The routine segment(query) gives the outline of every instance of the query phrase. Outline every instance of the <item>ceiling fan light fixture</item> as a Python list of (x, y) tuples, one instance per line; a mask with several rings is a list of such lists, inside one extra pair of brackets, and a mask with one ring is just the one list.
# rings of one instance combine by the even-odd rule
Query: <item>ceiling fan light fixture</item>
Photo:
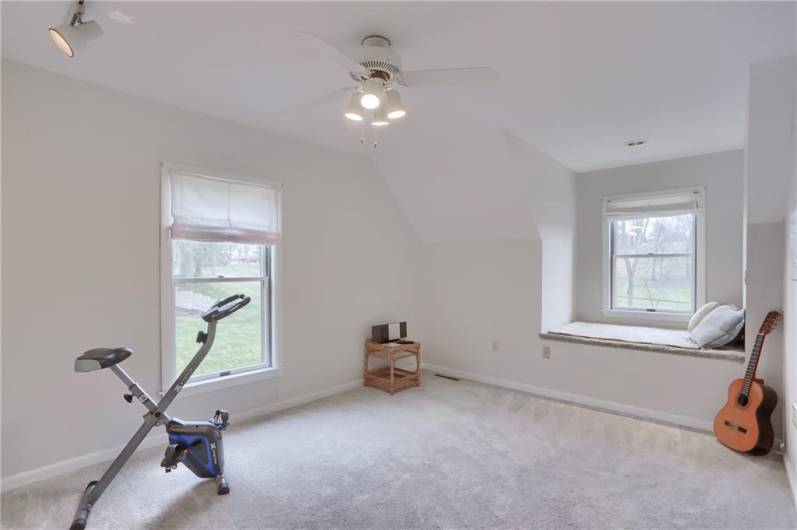
[(372, 94), (364, 94), (361, 98), (361, 103), (362, 107), (368, 110), (372, 110), (378, 108), (381, 103), (380, 99), (376, 96)]
[(384, 106), (381, 108), (375, 111), (373, 117), (371, 121), (371, 126), (379, 128), (387, 126), (390, 123), (385, 111)]
[(373, 77), (366, 80), (363, 84), (362, 94), (360, 98), (360, 103), (362, 107), (368, 110), (374, 110), (380, 107), (385, 94), (383, 81)]
[(360, 102), (360, 93), (356, 90), (352, 95), (349, 103), (344, 115), (348, 119), (355, 122), (362, 122), (364, 118), (362, 108)]
[(401, 119), (406, 115), (406, 111), (401, 101), (400, 95), (398, 91), (393, 89), (387, 91), (386, 96), (386, 115), (388, 119), (393, 120)]
[(76, 51), (85, 48), (90, 41), (102, 36), (102, 30), (99, 24), (94, 21), (83, 21), (82, 16), (84, 12), (84, 0), (79, 0), (76, 4), (74, 13), (70, 22), (58, 26), (50, 27), (48, 32), (55, 45), (68, 57), (74, 57)]

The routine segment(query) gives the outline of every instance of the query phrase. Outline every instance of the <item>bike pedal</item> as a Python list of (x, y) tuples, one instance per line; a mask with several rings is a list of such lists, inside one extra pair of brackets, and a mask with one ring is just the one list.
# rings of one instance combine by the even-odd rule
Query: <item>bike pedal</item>
[(226, 430), (229, 424), (229, 415), (228, 411), (224, 410), (217, 410), (211, 422), (220, 430)]

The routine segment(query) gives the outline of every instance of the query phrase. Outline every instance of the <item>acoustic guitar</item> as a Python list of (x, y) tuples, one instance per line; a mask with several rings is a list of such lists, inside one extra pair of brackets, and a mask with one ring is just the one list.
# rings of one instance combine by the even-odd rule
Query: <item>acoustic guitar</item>
[(775, 329), (782, 317), (777, 311), (770, 311), (764, 321), (757, 335), (753, 350), (743, 379), (736, 379), (729, 385), (727, 402), (717, 414), (714, 421), (714, 432), (718, 440), (726, 446), (737, 451), (756, 454), (766, 454), (771, 450), (774, 440), (774, 433), (770, 417), (777, 405), (778, 398), (776, 392), (755, 376), (765, 337)]

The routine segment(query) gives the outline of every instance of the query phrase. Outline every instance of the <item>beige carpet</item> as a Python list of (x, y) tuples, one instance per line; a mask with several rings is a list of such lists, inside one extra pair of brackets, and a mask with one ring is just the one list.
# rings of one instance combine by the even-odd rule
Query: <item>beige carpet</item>
[[(234, 425), (225, 435), (228, 474), (233, 492), (228, 497), (217, 497), (213, 481), (200, 481), (183, 468), (166, 476), (159, 467), (161, 450), (147, 450), (136, 455), (94, 508), (89, 529), (164, 528), (198, 529), (265, 528), (658, 528), (796, 528), (797, 520), (783, 465), (777, 457), (753, 458), (731, 453), (706, 435), (611, 415), (472, 382), (452, 382), (427, 375), (423, 387), (390, 396), (377, 390), (362, 388), (248, 424)], [(2, 495), (2, 528), (67, 528), (82, 488), (90, 479), (97, 478), (105, 466), (93, 466), (73, 475), (45, 481)]]

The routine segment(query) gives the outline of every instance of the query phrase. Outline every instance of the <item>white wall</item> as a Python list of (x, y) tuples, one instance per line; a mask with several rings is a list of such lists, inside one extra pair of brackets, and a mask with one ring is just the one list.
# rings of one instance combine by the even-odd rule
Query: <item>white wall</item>
[[(736, 362), (651, 352), (581, 345), (539, 339), (543, 241), (508, 241), (438, 244), (424, 247), (421, 271), (424, 356), (431, 368), (447, 373), (630, 414), (710, 430), (714, 414), (723, 404), (728, 383), (743, 372), (743, 366)], [(551, 359), (543, 359), (542, 346), (551, 347)]]
[(574, 313), (575, 228), (576, 222), (575, 178), (573, 173), (554, 160), (508, 131), (503, 130), (507, 152), (503, 159), (507, 172), (523, 178), (528, 184), (526, 197), (532, 212), (530, 216), (534, 221), (538, 236), (541, 241), (541, 292), (540, 329), (546, 331), (571, 321)]
[[(784, 348), (783, 374), (785, 394), (782, 399), (786, 443), (787, 443), (785, 458), (791, 480), (797, 479), (797, 426), (791, 422), (791, 404), (797, 401), (797, 135), (793, 131), (791, 140), (792, 164), (788, 185), (787, 206), (788, 213), (786, 229), (787, 249), (784, 286), (784, 322), (783, 326)], [(795, 104), (792, 116), (793, 124), (797, 125), (797, 104)], [(793, 481), (791, 487), (797, 497), (797, 483)]]
[(607, 319), (602, 315), (603, 293), (603, 263), (602, 200), (604, 196), (662, 190), (701, 185), (706, 187), (706, 300), (742, 305), (743, 279), (742, 269), (743, 201), (743, 184), (744, 158), (743, 151), (730, 151), (719, 153), (602, 170), (577, 174), (577, 213), (576, 317), (580, 320), (596, 322), (619, 322), (616, 318)]
[[(452, 242), (424, 245), (421, 266), (421, 303), (425, 359), (435, 369), (465, 377), (470, 377), (554, 397), (709, 430), (715, 413), (723, 404), (728, 383), (743, 372), (743, 366), (736, 362), (659, 353), (580, 345), (540, 339), (540, 331), (569, 319), (572, 265), (573, 213), (577, 208), (579, 216), (593, 211), (599, 220), (602, 194), (643, 191), (659, 182), (667, 182), (667, 187), (708, 184), (710, 200), (723, 202), (709, 221), (720, 239), (712, 250), (720, 276), (733, 285), (723, 284), (730, 302), (741, 303), (741, 230), (742, 154), (738, 151), (644, 166), (649, 180), (637, 183), (630, 175), (598, 177), (577, 176), (575, 185), (565, 169), (508, 136), (507, 163), (496, 166), (514, 174), (524, 174), (529, 181), (528, 196), (539, 238), (524, 240)], [(600, 243), (579, 248), (576, 269), (581, 272), (586, 260), (599, 268), (602, 253)], [(581, 195), (584, 184), (597, 199), (597, 208), (588, 209)], [(546, 318), (546, 306), (558, 303), (562, 306)], [(551, 347), (551, 359), (543, 359), (542, 346)], [(714, 224), (730, 223), (727, 236)], [(588, 231), (578, 228), (578, 247)], [(593, 223), (600, 241), (600, 220)], [(670, 179), (671, 171), (679, 170), (679, 177)], [(492, 175), (494, 182), (508, 177)], [(606, 190), (592, 188), (604, 183)], [(545, 258), (552, 258), (546, 270)]]
[(794, 279), (797, 269), (792, 263), (797, 253), (797, 240), (793, 234), (797, 233), (797, 194), (795, 119), (797, 88), (797, 55), (753, 64), (750, 70), (750, 80), (745, 178), (747, 193), (747, 209), (746, 290), (748, 323), (747, 352), (751, 351), (757, 328), (769, 310), (784, 308), (784, 327), (767, 338), (759, 372), (778, 391), (780, 400), (775, 419), (785, 425), (786, 459), (792, 481), (797, 480), (797, 429), (790, 419), (792, 403), (797, 399), (797, 292)]
[(375, 154), (376, 162), (425, 246), (445, 248), (456, 253), (456, 244), (463, 244), (462, 249), (470, 249), (475, 242), (514, 242), (522, 249), (531, 241), (543, 240), (543, 286), (541, 295), (544, 300), (542, 313), (538, 318), (546, 329), (572, 320), (573, 233), (575, 222), (574, 185), (572, 172), (510, 131), (486, 126), (476, 120), (457, 124), (452, 131), (451, 125), (434, 121), (416, 129), (391, 131), (401, 135), (401, 150), (388, 143)]
[[(515, 206), (519, 196), (524, 198), (525, 219), (532, 221), (527, 237), (488, 241), (484, 240), (428, 242), (422, 248), (419, 299), (423, 324), (424, 356), (427, 364), (440, 371), (633, 414), (646, 416), (709, 430), (714, 415), (723, 402), (728, 382), (744, 368), (737, 362), (580, 345), (542, 340), (538, 333), (572, 319), (573, 255), (577, 185), (571, 172), (505, 130), (503, 141), (492, 144), (486, 134), (487, 149), (479, 155), (489, 157), (480, 163), (493, 167), (487, 183), (513, 195), (506, 203), (513, 211), (499, 214), (503, 221), (519, 212)], [(701, 164), (731, 172), (732, 195), (740, 205), (733, 216), (741, 233), (741, 154), (737, 152), (714, 156)], [(735, 250), (737, 293), (741, 284), (741, 242)], [(543, 345), (552, 348), (552, 359), (542, 359)], [(597, 257), (588, 255), (579, 258), (599, 262), (602, 252), (598, 245)], [(466, 149), (461, 157), (474, 156)], [(679, 392), (672, 391), (677, 381)]]
[[(782, 309), (784, 304), (784, 286), (786, 251), (786, 226), (789, 204), (790, 177), (793, 171), (795, 84), (795, 56), (755, 63), (751, 67), (748, 112), (748, 127), (745, 168), (747, 238), (745, 252), (745, 291), (748, 332), (746, 336), (746, 351), (750, 356), (758, 327), (769, 311)], [(788, 371), (784, 373), (784, 338), (781, 330), (776, 330), (766, 341), (758, 372), (779, 394), (782, 402), (773, 419), (777, 429), (788, 423), (787, 419), (792, 399), (790, 390), (784, 391), (785, 384), (792, 381)], [(792, 446), (795, 438), (791, 437)]]
[(123, 388), (110, 372), (73, 373), (73, 359), (83, 351), (96, 346), (128, 345), (137, 352), (123, 366), (152, 393), (160, 386), (159, 318), (159, 162), (165, 160), (284, 181), (285, 185), (281, 323), (283, 374), (277, 379), (179, 399), (169, 411), (181, 417), (207, 418), (218, 406), (228, 408), (233, 414), (287, 400), (360, 379), (362, 342), (372, 322), (388, 319), (413, 319), (418, 240), (375, 167), (366, 160), (292, 141), (228, 122), (159, 104), (4, 60), (2, 83), (3, 122), (2, 285), (3, 294), (2, 379), (2, 477), (125, 443), (139, 423), (143, 410), (122, 401)]
[[(424, 325), (424, 361), (434, 364), (496, 377), (521, 378), (529, 371), (529, 357), (537, 348), (541, 316), (540, 312), (541, 241), (525, 241), (443, 243), (424, 246), (420, 270), (422, 293), (420, 298)], [(498, 341), (497, 350), (493, 350), (493, 341)]]
[[(449, 163), (453, 159), (458, 166), (455, 172), (435, 171), (436, 179), (445, 181), (449, 190), (473, 185), (472, 194), (464, 202), (465, 208), (457, 208), (460, 202), (440, 205), (446, 219), (459, 219), (458, 223), (445, 230), (445, 239), (426, 239), (422, 254), (421, 279), (422, 333), (426, 341), (427, 359), (456, 366), (494, 351), (492, 342), (499, 341), (499, 351), (516, 352), (530, 336), (572, 319), (573, 234), (575, 222), (573, 173), (508, 130), (475, 129), (464, 133), (466, 148), (441, 159)], [(474, 203), (485, 197), (489, 209), (481, 211)], [(397, 195), (407, 201), (411, 190), (399, 188)], [(511, 356), (503, 359), (512, 366)]]

